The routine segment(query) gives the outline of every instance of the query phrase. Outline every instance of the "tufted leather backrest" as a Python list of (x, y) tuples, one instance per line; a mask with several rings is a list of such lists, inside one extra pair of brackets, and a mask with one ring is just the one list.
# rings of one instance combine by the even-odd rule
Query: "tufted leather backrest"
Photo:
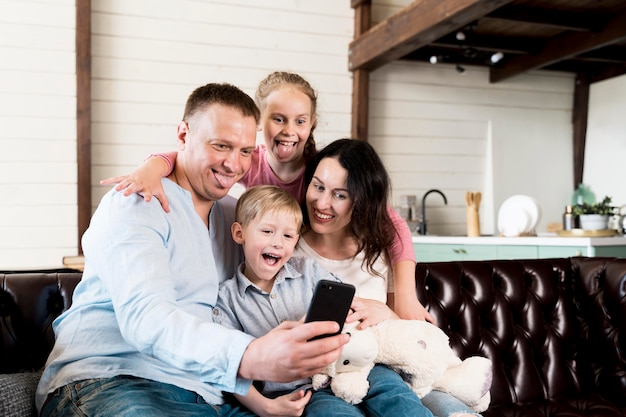
[(582, 389), (601, 392), (621, 404), (626, 391), (624, 362), (626, 355), (626, 259), (573, 258), (569, 259), (418, 263), (416, 270), (416, 286), (419, 298), (435, 317), (440, 327), (449, 335), (452, 346), (462, 358), (473, 355), (488, 356), (493, 362), (492, 406), (516, 403), (529, 403), (565, 395), (575, 397)]
[(53, 320), (71, 305), (71, 297), (75, 287), (81, 278), (82, 272), (68, 270), (49, 270), (18, 273), (0, 273), (0, 373), (7, 373), (38, 370), (43, 366), (54, 343), (54, 336), (51, 325)]

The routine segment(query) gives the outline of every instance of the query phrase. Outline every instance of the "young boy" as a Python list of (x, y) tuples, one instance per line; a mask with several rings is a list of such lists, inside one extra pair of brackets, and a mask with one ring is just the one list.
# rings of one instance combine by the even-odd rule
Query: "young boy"
[[(223, 325), (244, 331), (259, 338), (285, 320), (301, 320), (305, 315), (317, 282), (322, 279), (339, 280), (315, 261), (305, 257), (291, 257), (298, 240), (302, 221), (302, 212), (300, 206), (293, 196), (276, 186), (254, 186), (244, 192), (237, 203), (235, 220), (231, 229), (233, 239), (243, 247), (245, 259), (233, 279), (227, 280), (220, 287), (218, 303), (214, 311), (214, 320)], [(243, 405), (259, 416), (274, 415), (302, 415), (306, 406), (306, 416), (360, 416), (366, 415), (423, 416), (432, 416), (406, 384), (398, 378), (396, 384), (387, 384), (383, 387), (376, 384), (377, 377), (393, 370), (377, 365), (370, 374), (370, 391), (360, 406), (353, 406), (333, 395), (329, 389), (312, 392), (306, 389), (311, 379), (283, 383), (263, 383), (262, 394), (253, 386), (246, 396), (236, 396)], [(323, 339), (309, 343), (324, 343)]]

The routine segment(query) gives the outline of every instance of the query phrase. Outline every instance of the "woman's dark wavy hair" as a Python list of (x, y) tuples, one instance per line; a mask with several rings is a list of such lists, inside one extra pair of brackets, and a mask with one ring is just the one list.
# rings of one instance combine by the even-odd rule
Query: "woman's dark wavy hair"
[[(347, 138), (334, 141), (322, 149), (307, 163), (305, 173), (305, 187), (308, 188), (319, 163), (326, 158), (336, 158), (344, 169), (348, 172), (347, 183), (348, 192), (353, 204), (353, 211), (349, 227), (358, 244), (358, 253), (363, 251), (365, 255), (364, 265), (370, 274), (381, 276), (381, 274), (373, 269), (373, 265), (380, 256), (384, 255), (387, 263), (389, 260), (388, 251), (394, 240), (396, 232), (388, 213), (387, 205), (390, 192), (390, 180), (387, 172), (380, 158), (374, 149), (368, 142)], [(305, 201), (303, 206), (305, 224), (310, 224)]]

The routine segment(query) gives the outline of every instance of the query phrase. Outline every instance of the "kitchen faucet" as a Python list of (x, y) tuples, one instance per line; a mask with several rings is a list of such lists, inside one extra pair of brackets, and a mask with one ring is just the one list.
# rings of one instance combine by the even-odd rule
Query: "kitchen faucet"
[(436, 189), (430, 189), (423, 195), (421, 205), (421, 214), (418, 220), (418, 235), (427, 235), (426, 218), (426, 213), (425, 204), (426, 198), (429, 194), (433, 193), (437, 193), (441, 195), (443, 199), (445, 204), (447, 205), (447, 199), (445, 195), (440, 190)]

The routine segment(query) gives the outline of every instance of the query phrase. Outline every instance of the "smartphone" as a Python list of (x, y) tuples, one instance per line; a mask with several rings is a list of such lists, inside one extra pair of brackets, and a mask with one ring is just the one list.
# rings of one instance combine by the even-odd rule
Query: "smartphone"
[(355, 292), (355, 288), (353, 285), (329, 280), (320, 280), (317, 284), (310, 304), (306, 315), (305, 322), (318, 321), (336, 321), (339, 325), (340, 329), (337, 333), (320, 335), (310, 339), (313, 340), (334, 335), (340, 333), (342, 329), (349, 311)]

